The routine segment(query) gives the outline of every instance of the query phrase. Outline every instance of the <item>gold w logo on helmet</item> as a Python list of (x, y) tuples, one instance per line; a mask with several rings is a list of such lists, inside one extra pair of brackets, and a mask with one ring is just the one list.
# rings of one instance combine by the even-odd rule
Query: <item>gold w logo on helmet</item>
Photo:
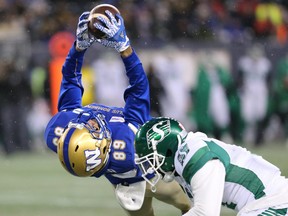
[(94, 169), (96, 167), (101, 164), (101, 158), (98, 157), (101, 155), (100, 149), (99, 151), (99, 148), (94, 149), (96, 150), (88, 150), (84, 151), (86, 159), (86, 171), (89, 172), (89, 171)]
[(170, 121), (169, 120), (165, 120), (153, 125), (153, 127), (147, 131), (147, 134), (146, 134), (148, 146), (149, 149), (152, 148), (152, 142), (156, 142), (156, 144), (160, 142), (171, 133)]

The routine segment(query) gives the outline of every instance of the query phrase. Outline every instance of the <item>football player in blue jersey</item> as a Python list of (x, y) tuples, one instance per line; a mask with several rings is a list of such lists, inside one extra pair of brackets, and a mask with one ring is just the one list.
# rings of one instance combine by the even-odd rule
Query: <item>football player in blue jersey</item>
[[(49, 148), (58, 154), (61, 163), (66, 170), (73, 175), (83, 177), (99, 177), (104, 175), (114, 186), (117, 199), (128, 215), (137, 216), (145, 215), (150, 216), (154, 215), (152, 204), (153, 197), (176, 207), (183, 213), (190, 209), (190, 202), (186, 197), (181, 187), (175, 182), (169, 183), (159, 182), (157, 192), (153, 193), (150, 185), (146, 183), (139, 168), (134, 162), (135, 158), (134, 140), (135, 134), (140, 126), (150, 118), (149, 85), (140, 60), (132, 47), (126, 34), (123, 19), (118, 13), (114, 17), (111, 12), (105, 11), (109, 19), (98, 18), (106, 25), (95, 24), (96, 28), (106, 34), (105, 38), (97, 39), (88, 32), (88, 20), (89, 12), (85, 12), (80, 16), (77, 28), (76, 39), (69, 52), (62, 69), (62, 79), (58, 105), (59, 112), (48, 123), (45, 133), (45, 139)], [(82, 107), (81, 100), (84, 89), (81, 80), (81, 69), (85, 52), (95, 41), (107, 47), (114, 48), (120, 55), (126, 70), (126, 75), (129, 80), (129, 84), (124, 93), (125, 107), (111, 107), (95, 103)], [(153, 173), (148, 178), (154, 178)]]

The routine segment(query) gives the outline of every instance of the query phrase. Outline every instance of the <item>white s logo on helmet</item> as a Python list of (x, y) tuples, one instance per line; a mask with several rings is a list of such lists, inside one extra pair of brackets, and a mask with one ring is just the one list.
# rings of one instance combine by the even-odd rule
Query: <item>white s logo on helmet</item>
[(154, 125), (153, 126), (152, 128), (148, 130), (146, 135), (148, 144), (148, 148), (152, 148), (152, 142), (156, 143), (156, 145), (160, 142), (171, 133), (170, 122), (169, 120), (165, 120), (167, 121), (162, 121)]

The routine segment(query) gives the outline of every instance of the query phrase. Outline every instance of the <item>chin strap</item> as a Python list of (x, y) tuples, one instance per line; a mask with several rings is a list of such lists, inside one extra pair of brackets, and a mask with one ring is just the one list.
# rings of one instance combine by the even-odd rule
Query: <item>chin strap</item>
[[(164, 175), (164, 177), (162, 177), (162, 180), (167, 183), (172, 182), (174, 180), (174, 176), (175, 170), (172, 172), (168, 172), (167, 174), (167, 171)], [(151, 185), (151, 190), (154, 194), (155, 193), (157, 189), (156, 185)]]
[(163, 179), (163, 181), (169, 183), (167, 182), (172, 182), (174, 180), (174, 176), (175, 170), (172, 172), (165, 172)]

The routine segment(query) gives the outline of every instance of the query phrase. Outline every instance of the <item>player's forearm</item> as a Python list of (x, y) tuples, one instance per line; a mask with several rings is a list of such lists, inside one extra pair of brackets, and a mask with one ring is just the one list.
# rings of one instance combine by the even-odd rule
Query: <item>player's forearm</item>
[[(146, 88), (146, 85), (149, 84), (145, 82), (145, 79), (147, 79), (144, 69), (140, 60), (136, 53), (132, 48), (130, 50), (128, 47), (128, 49), (124, 51), (121, 55), (126, 70), (126, 74), (129, 80), (129, 84), (131, 85), (140, 84), (144, 84)], [(144, 78), (144, 83), (143, 81)]]
[(71, 109), (79, 107), (81, 104), (81, 100), (84, 89), (83, 90), (82, 82), (81, 78), (82, 78), (81, 70), (84, 58), (84, 55), (85, 51), (77, 51), (77, 49), (74, 43), (69, 52), (67, 56), (64, 64), (62, 68), (62, 79), (58, 104), (58, 110), (60, 111), (64, 109)]
[(194, 205), (192, 209), (182, 216), (216, 216), (220, 215), (222, 199), (223, 195), (225, 178), (225, 169), (223, 164), (218, 160), (211, 160), (204, 165), (193, 177), (191, 180), (191, 187), (193, 188), (194, 200)]
[(121, 54), (125, 67), (127, 76), (129, 80), (129, 87), (124, 91), (125, 106), (124, 111), (125, 119), (137, 126), (147, 121), (150, 117), (150, 102), (149, 85), (147, 77), (141, 62), (134, 50), (133, 51), (132, 47), (130, 51), (129, 48), (125, 54), (129, 56), (125, 58)]
[(74, 77), (80, 74), (81, 74), (81, 70), (84, 58), (85, 50), (83, 51), (77, 51), (76, 44), (75, 42), (70, 49), (68, 54), (66, 58), (63, 66), (62, 71), (63, 76), (68, 77)]

